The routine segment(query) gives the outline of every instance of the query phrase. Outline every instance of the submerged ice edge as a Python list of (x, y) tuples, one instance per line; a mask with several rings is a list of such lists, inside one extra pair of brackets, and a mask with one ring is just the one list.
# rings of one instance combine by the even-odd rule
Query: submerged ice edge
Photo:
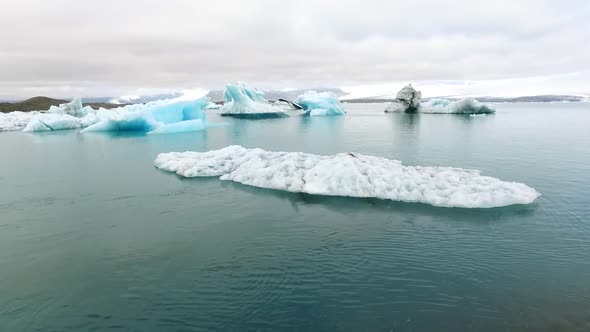
[(535, 201), (540, 195), (536, 190), (521, 183), (502, 181), (492, 177), (480, 175), (480, 171), (448, 167), (403, 166), (400, 161), (385, 158), (352, 153), (343, 153), (325, 156), (296, 152), (273, 152), (260, 149), (249, 149), (239, 146), (230, 146), (222, 149), (203, 152), (173, 152), (159, 154), (154, 163), (157, 168), (178, 174), (184, 177), (218, 177), (222, 180), (229, 180), (251, 186), (300, 193), (319, 195), (386, 199), (396, 201), (424, 203), (442, 207), (477, 208), (490, 208), (521, 204), (529, 204)]

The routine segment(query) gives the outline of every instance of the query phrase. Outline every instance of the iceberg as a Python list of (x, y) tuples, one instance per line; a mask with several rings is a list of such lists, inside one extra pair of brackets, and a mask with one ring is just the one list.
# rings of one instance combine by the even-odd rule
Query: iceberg
[(305, 115), (314, 116), (337, 116), (346, 114), (338, 98), (332, 92), (323, 92), (319, 93), (314, 91), (309, 91), (296, 98), (295, 103), (296, 104), (301, 106), (305, 112)]
[(90, 125), (95, 122), (95, 111), (89, 106), (83, 107), (81, 99), (77, 97), (70, 102), (62, 104), (58, 106), (51, 106), (46, 112), (12, 112), (4, 114), (0, 114), (0, 131), (15, 130), (22, 130), (26, 132), (47, 131), (79, 128)]
[(403, 166), (400, 161), (354, 153), (343, 153), (325, 156), (296, 152), (273, 152), (260, 149), (249, 149), (239, 146), (230, 146), (222, 149), (205, 152), (173, 152), (159, 154), (154, 163), (157, 168), (177, 174), (184, 177), (218, 177), (222, 180), (229, 180), (252, 186), (305, 194), (385, 199), (396, 201), (424, 203), (442, 207), (477, 208), (489, 208), (531, 203), (541, 195), (535, 190), (522, 183), (505, 182), (495, 178), (481, 175), (479, 171), (458, 168), (440, 167)]
[(248, 87), (243, 83), (227, 84), (224, 94), (225, 103), (220, 109), (220, 114), (223, 116), (229, 116), (249, 118), (259, 118), (280, 117), (284, 117), (288, 116), (285, 110), (275, 107), (268, 103), (264, 98), (264, 92)]
[(472, 98), (466, 98), (456, 101), (451, 101), (447, 99), (434, 99), (422, 104), (420, 107), (419, 111), (423, 113), (448, 114), (488, 114), (495, 113), (495, 109)]
[(402, 112), (411, 113), (415, 113), (419, 111), (421, 100), (421, 92), (416, 90), (411, 84), (403, 88), (397, 93), (396, 98), (385, 110), (386, 113)]
[(216, 125), (207, 122), (204, 110), (210, 103), (207, 96), (196, 100), (164, 100), (141, 104), (129, 105), (107, 110), (103, 108), (95, 110), (88, 106), (83, 107), (80, 98), (75, 98), (72, 102), (58, 106), (52, 106), (47, 112), (22, 112), (0, 113), (0, 131), (9, 130), (22, 130), (26, 132), (35, 132), (74, 129), (83, 129), (82, 132), (103, 131), (136, 131), (157, 134), (193, 131), (198, 131)]
[(412, 113), (425, 113), (448, 114), (486, 114), (495, 113), (495, 111), (491, 106), (481, 103), (474, 99), (470, 98), (461, 99), (457, 101), (453, 101), (446, 99), (433, 99), (424, 103), (421, 102), (421, 92), (414, 89), (411, 84), (401, 89), (397, 94), (396, 98), (385, 110), (386, 113), (395, 113), (399, 112)]
[(207, 126), (206, 116), (203, 110), (209, 103), (209, 98), (205, 97), (192, 101), (178, 101), (174, 102), (162, 101), (149, 103), (145, 105), (133, 105), (111, 110), (107, 110), (101, 109), (97, 114), (99, 121), (82, 130), (82, 132), (117, 131), (133, 131), (154, 134), (171, 133), (204, 130)]

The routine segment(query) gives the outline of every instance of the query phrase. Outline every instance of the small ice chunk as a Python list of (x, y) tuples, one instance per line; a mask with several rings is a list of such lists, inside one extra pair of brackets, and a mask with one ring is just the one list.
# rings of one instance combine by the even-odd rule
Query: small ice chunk
[(216, 110), (220, 108), (220, 105), (217, 104), (212, 102), (209, 102), (209, 103), (206, 107), (205, 109), (208, 110)]
[(481, 175), (479, 171), (458, 168), (440, 167), (403, 166), (401, 162), (384, 158), (353, 153), (343, 153), (327, 156), (323, 156), (298, 152), (273, 152), (260, 149), (249, 149), (239, 146), (230, 146), (222, 149), (205, 152), (163, 153), (156, 157), (155, 167), (186, 177), (202, 177), (219, 176), (221, 180), (230, 180), (247, 185), (292, 192), (301, 192), (319, 195), (361, 197), (369, 197), (399, 201), (424, 203), (444, 207), (479, 208), (489, 208), (531, 203), (541, 195), (535, 190), (521, 183), (505, 182), (495, 178)]
[(320, 93), (313, 91), (309, 91), (296, 98), (295, 103), (303, 107), (306, 115), (313, 116), (337, 116), (346, 114), (338, 98), (332, 92), (324, 92)]

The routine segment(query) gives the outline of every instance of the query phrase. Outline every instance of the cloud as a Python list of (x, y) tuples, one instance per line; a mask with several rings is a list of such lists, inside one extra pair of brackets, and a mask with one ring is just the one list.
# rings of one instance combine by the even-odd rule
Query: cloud
[[(173, 0), (169, 1), (137, 0), (115, 1), (20, 0), (16, 2), (3, 1), (0, 7), (0, 97), (26, 97), (35, 92), (58, 96), (80, 93), (96, 96), (129, 93), (138, 89), (218, 88), (228, 81), (245, 80), (264, 88), (371, 85), (403, 81), (423, 82), (442, 81), (500, 81), (574, 73), (590, 67), (590, 44), (586, 41), (590, 31), (590, 4), (586, 0), (566, 1), (527, 0), (519, 1), (497, 0), (485, 3), (473, 1), (325, 1), (293, 0), (208, 1)], [(588, 81), (583, 81), (589, 91)]]

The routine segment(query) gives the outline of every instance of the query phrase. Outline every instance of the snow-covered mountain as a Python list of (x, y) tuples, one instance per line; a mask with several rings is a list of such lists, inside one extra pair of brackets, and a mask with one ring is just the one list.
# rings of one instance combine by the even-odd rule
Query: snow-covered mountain
[[(502, 97), (486, 96), (442, 96), (423, 98), (424, 101), (441, 98), (452, 100), (458, 100), (467, 97), (473, 98), (481, 102), (498, 103), (523, 102), (581, 102), (590, 102), (590, 96), (568, 95), (539, 95), (535, 96)], [(382, 95), (361, 97), (359, 96), (351, 96), (347, 95), (340, 98), (341, 101), (354, 103), (369, 102), (382, 102), (393, 101), (396, 95), (392, 94), (390, 95)]]
[(185, 93), (177, 91), (175, 92), (163, 93), (159, 94), (149, 95), (130, 95), (113, 98), (108, 101), (109, 103), (120, 104), (130, 104), (145, 103), (158, 100), (163, 100), (174, 99), (183, 96)]
[[(292, 101), (301, 95), (308, 91), (312, 90), (318, 92), (332, 92), (338, 97), (346, 95), (346, 92), (341, 89), (337, 88), (312, 88), (308, 89), (296, 89), (274, 90), (263, 90), (265, 99), (271, 101), (275, 101), (279, 99), (284, 99)], [(224, 101), (224, 90), (211, 90), (206, 96), (210, 98), (212, 102), (220, 102)]]

